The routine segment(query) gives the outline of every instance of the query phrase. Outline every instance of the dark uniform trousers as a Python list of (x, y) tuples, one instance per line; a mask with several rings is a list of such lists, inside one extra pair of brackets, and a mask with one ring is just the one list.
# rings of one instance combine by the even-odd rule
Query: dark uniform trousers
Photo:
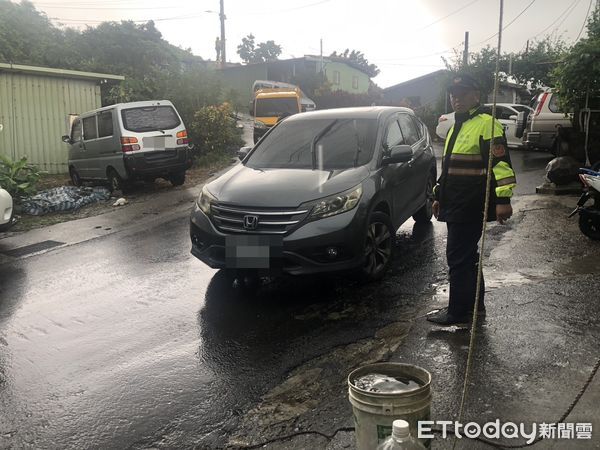
[[(448, 312), (454, 315), (461, 316), (472, 312), (475, 303), (479, 256), (478, 243), (482, 234), (482, 222), (475, 222), (447, 222), (447, 246), (446, 253), (449, 270), (450, 294)], [(484, 297), (485, 287), (482, 273), (479, 303), (478, 307), (480, 311), (484, 308)]]

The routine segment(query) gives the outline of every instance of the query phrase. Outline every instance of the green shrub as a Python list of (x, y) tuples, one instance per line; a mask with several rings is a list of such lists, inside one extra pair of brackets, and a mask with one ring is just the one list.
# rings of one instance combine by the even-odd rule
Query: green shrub
[(202, 108), (196, 112), (190, 128), (193, 141), (195, 146), (194, 151), (195, 156), (199, 161), (206, 160), (214, 160), (231, 156), (243, 143), (241, 130), (237, 128), (236, 121), (233, 116), (231, 107), (227, 102), (217, 106), (207, 106)]
[(15, 201), (18, 202), (23, 198), (31, 195), (36, 192), (36, 184), (40, 177), (41, 173), (35, 166), (27, 163), (27, 158), (24, 157), (17, 161), (13, 161), (0, 154), (0, 186), (9, 192)]

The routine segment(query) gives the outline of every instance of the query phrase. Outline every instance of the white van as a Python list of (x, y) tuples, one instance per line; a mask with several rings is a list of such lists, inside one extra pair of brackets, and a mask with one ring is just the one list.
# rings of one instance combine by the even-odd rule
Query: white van
[(73, 185), (79, 186), (84, 181), (98, 181), (107, 182), (111, 190), (122, 190), (130, 182), (137, 180), (153, 181), (159, 177), (167, 179), (175, 186), (182, 185), (185, 181), (185, 172), (192, 164), (188, 135), (182, 120), (172, 103), (167, 100), (123, 103), (112, 105), (84, 113), (73, 119), (69, 135), (63, 136), (62, 140), (69, 145), (68, 168)]

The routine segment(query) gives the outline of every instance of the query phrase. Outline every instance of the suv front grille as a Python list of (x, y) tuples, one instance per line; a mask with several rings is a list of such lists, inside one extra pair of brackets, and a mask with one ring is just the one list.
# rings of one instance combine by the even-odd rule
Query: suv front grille
[(211, 206), (211, 219), (218, 230), (225, 233), (277, 234), (285, 234), (289, 232), (306, 217), (309, 211), (308, 209), (297, 210), (291, 209), (265, 208), (253, 208), (219, 204), (214, 202)]

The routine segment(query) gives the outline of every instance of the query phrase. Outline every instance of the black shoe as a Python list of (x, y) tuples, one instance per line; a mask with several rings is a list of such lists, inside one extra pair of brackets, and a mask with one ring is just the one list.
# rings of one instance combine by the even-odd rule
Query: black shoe
[[(441, 309), (435, 313), (431, 314), (426, 317), (428, 321), (441, 325), (472, 324), (472, 314), (470, 313), (465, 314), (461, 315), (452, 314), (448, 312), (448, 307)], [(478, 310), (478, 318), (485, 317), (486, 313), (485, 307)]]
[(434, 314), (429, 315), (426, 319), (431, 322), (436, 324), (445, 326), (452, 325), (466, 325), (471, 323), (470, 315), (465, 315), (459, 316), (448, 313), (447, 309), (445, 310), (441, 310)]

